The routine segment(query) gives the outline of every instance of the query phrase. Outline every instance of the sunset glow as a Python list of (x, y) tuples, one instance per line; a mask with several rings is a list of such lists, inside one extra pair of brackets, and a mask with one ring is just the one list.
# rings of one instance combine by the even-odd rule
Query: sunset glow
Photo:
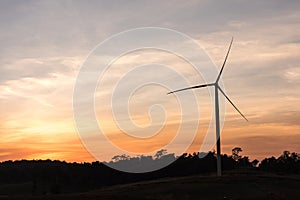
[[(151, 1), (146, 4), (139, 2), (116, 3), (93, 1), (88, 3), (68, 1), (27, 1), (16, 3), (12, 1), (1, 2), (0, 61), (0, 161), (26, 159), (53, 159), (81, 162), (88, 162), (97, 160), (85, 148), (76, 129), (72, 111), (74, 85), (81, 66), (96, 45), (113, 35), (128, 29), (147, 26), (173, 29), (188, 35), (203, 47), (217, 67), (221, 68), (231, 37), (235, 38), (222, 79), (227, 94), (248, 118), (250, 122), (245, 122), (230, 104), (226, 104), (226, 114), (221, 136), (222, 153), (231, 154), (231, 149), (239, 145), (243, 150), (242, 154), (254, 159), (261, 159), (267, 156), (278, 156), (285, 150), (300, 152), (300, 40), (299, 35), (300, 25), (299, 2), (269, 1), (209, 1), (171, 2)], [(106, 135), (114, 144), (129, 151), (140, 153), (160, 150), (173, 139), (180, 124), (180, 109), (175, 95), (166, 95), (168, 89), (151, 87), (137, 90), (128, 104), (134, 123), (141, 127), (146, 127), (154, 120), (149, 113), (149, 106), (158, 103), (164, 106), (166, 114), (166, 124), (156, 123), (154, 128), (161, 128), (160, 132), (147, 140), (134, 138), (123, 133), (115, 123), (108, 103), (114, 84), (130, 66), (152, 63), (162, 63), (182, 72), (190, 79), (192, 84), (202, 84), (203, 80), (194, 77), (194, 73), (183, 60), (167, 52), (149, 50), (134, 52), (119, 58), (107, 72), (109, 76), (102, 80), (103, 87), (95, 91), (95, 109), (98, 120), (102, 118)], [(195, 152), (199, 151), (214, 111), (207, 88), (193, 91), (201, 101), (197, 104), (200, 113), (199, 124), (197, 135), (187, 152)], [(106, 151), (103, 157), (109, 161), (115, 152)], [(163, 115), (154, 115), (157, 120), (163, 120)], [(177, 153), (175, 148), (167, 151)], [(186, 134), (191, 134), (187, 128)]]

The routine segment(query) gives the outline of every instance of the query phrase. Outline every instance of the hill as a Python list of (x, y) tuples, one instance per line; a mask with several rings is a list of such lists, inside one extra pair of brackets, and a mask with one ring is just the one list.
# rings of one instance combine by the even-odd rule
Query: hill
[[(167, 178), (156, 180), (139, 182), (127, 184), (110, 186), (100, 189), (82, 193), (55, 195), (33, 196), (11, 197), (8, 199), (36, 199), (57, 200), (95, 199), (99, 200), (108, 199), (167, 199), (171, 200), (176, 199), (214, 199), (212, 200), (223, 199), (263, 200), (280, 199), (299, 199), (300, 195), (300, 175), (284, 175), (274, 174), (253, 170), (235, 170), (231, 171), (225, 172), (223, 176), (220, 178), (212, 174), (208, 175), (198, 175), (185, 177)], [(3, 196), (0, 199), (7, 199), (8, 197)]]

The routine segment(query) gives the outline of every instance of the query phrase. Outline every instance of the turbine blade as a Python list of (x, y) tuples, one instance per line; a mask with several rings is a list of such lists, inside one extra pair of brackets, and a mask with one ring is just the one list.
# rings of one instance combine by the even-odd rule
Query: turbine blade
[(233, 103), (229, 98), (219, 86), (218, 88), (221, 92), (231, 104), (243, 118), (247, 121), (249, 120), (241, 113), (241, 112)]
[(181, 89), (180, 89), (173, 91), (167, 93), (167, 95), (181, 91), (192, 89), (200, 88), (205, 87), (211, 86), (214, 85), (213, 83), (211, 84), (206, 84), (198, 85), (194, 86)]
[(225, 59), (220, 71), (216, 81), (216, 84), (218, 82), (220, 78), (222, 73), (227, 60), (232, 44), (233, 40), (233, 37), (232, 37), (229, 48), (228, 49)]

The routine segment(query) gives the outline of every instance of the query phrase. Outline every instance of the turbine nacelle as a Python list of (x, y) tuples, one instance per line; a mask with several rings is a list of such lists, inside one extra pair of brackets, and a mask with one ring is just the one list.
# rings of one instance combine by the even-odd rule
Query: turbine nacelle
[(233, 37), (232, 37), (227, 53), (224, 61), (220, 71), (215, 82), (214, 83), (204, 84), (193, 86), (176, 90), (174, 91), (168, 92), (167, 95), (178, 92), (186, 90), (201, 88), (212, 86), (216, 87), (224, 96), (235, 109), (247, 122), (248, 120), (242, 113), (234, 104), (221, 88), (219, 86), (219, 84), (218, 84), (223, 71), (229, 54), (233, 41)]

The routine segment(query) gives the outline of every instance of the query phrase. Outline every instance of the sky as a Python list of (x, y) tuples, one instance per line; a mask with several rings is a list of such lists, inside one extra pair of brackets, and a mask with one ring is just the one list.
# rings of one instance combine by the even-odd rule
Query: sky
[[(215, 65), (220, 68), (223, 62), (231, 37), (235, 38), (222, 79), (227, 94), (250, 121), (246, 123), (227, 102), (224, 124), (221, 137), (223, 153), (231, 154), (231, 149), (239, 145), (243, 150), (242, 154), (254, 159), (261, 159), (267, 156), (278, 156), (285, 150), (300, 152), (300, 63), (300, 1), (283, 1), (279, 0), (253, 1), (236, 0), (220, 1), (213, 0), (185, 1), (31, 1), (2, 0), (0, 4), (0, 133), (0, 161), (24, 159), (55, 159), (82, 162), (95, 160), (82, 141), (73, 118), (73, 92), (80, 69), (91, 52), (97, 45), (113, 35), (131, 29), (143, 27), (160, 27), (178, 31), (192, 38), (203, 47)], [(124, 135), (115, 124), (107, 98), (112, 97), (113, 83), (132, 67), (149, 63), (160, 63), (179, 70), (189, 79), (191, 84), (202, 84), (204, 79), (195, 79), (193, 72), (182, 59), (163, 51), (145, 50), (122, 56), (113, 64), (104, 81), (104, 86), (96, 88), (95, 106), (97, 118), (103, 125), (108, 138), (116, 145), (129, 151), (142, 152), (159, 150), (171, 141), (180, 125), (180, 114), (175, 96), (166, 96), (167, 88), (156, 88), (155, 93), (149, 92), (152, 86), (141, 88), (131, 98), (128, 104), (132, 116), (123, 119), (131, 119), (141, 127), (131, 130), (133, 134), (138, 132), (143, 134), (152, 129), (142, 130), (150, 124), (159, 132), (154, 137), (141, 141)], [(208, 94), (208, 89), (194, 92), (200, 100), (197, 108), (202, 111), (199, 119), (189, 118), (190, 123), (200, 122), (196, 137), (187, 152), (199, 151), (213, 112), (213, 104)], [(103, 159), (110, 159), (116, 152), (106, 149), (104, 145)], [(155, 104), (164, 105), (164, 111), (160, 108), (155, 107), (152, 117), (148, 112), (150, 107)], [(127, 79), (125, 86), (136, 83), (138, 78)], [(187, 124), (184, 129), (187, 134), (192, 132), (192, 125)], [(170, 81), (176, 84), (176, 76), (169, 76)], [(145, 70), (143, 80), (152, 76)], [(168, 151), (176, 152), (176, 145)], [(156, 126), (164, 124), (163, 128), (158, 130)], [(128, 105), (117, 101), (115, 105)], [(154, 77), (165, 79), (158, 74)], [(168, 114), (161, 117), (162, 111)], [(181, 145), (186, 143), (184, 137)]]

